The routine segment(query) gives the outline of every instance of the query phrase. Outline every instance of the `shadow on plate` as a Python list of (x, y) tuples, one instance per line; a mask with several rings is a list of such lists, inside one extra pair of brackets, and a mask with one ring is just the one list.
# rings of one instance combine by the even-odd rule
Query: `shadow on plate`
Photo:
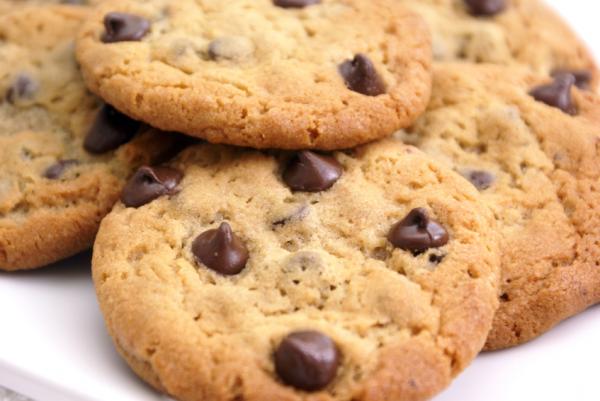
[(33, 279), (46, 279), (77, 280), (90, 275), (92, 250), (87, 250), (72, 257), (38, 269), (10, 272), (0, 271), (0, 277), (10, 277), (12, 276), (21, 278), (29, 276)]

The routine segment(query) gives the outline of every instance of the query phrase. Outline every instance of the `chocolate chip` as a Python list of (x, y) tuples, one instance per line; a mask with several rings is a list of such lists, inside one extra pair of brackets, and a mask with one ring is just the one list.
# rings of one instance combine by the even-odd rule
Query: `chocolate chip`
[(392, 227), (388, 235), (388, 239), (395, 247), (410, 251), (416, 254), (421, 253), (428, 249), (440, 247), (444, 245), (448, 242), (449, 238), (448, 232), (437, 222), (429, 218), (425, 209), (421, 208), (417, 208), (410, 211), (407, 216)]
[(233, 233), (229, 223), (223, 222), (218, 229), (209, 230), (199, 235), (194, 241), (192, 245), (192, 251), (198, 262), (203, 264), (207, 267), (223, 275), (235, 275), (240, 273), (245, 267), (249, 257), (248, 251), (243, 242)]
[(571, 93), (571, 89), (575, 82), (575, 77), (568, 73), (566, 74), (560, 74), (556, 75), (552, 83), (536, 87), (530, 91), (530, 95), (538, 101), (542, 102), (548, 105), (559, 109), (568, 114), (574, 115), (577, 113), (577, 109), (572, 100)]
[(334, 157), (319, 154), (309, 151), (300, 151), (294, 155), (286, 167), (283, 173), (283, 180), (293, 191), (312, 192), (318, 192), (326, 190), (333, 186), (336, 181), (340, 178), (343, 172), (343, 168)]
[(39, 88), (38, 83), (30, 76), (26, 74), (19, 74), (16, 78), (11, 86), (8, 90), (6, 94), (6, 98), (9, 103), (14, 104), (20, 100), (28, 100), (32, 99)]
[(125, 206), (137, 208), (146, 204), (164, 195), (172, 195), (178, 192), (177, 186), (184, 175), (178, 170), (166, 167), (153, 167), (143, 166), (137, 170), (125, 186), (122, 192), (121, 200)]
[(115, 149), (127, 142), (139, 131), (141, 124), (136, 121), (131, 119), (118, 111), (106, 103), (98, 113), (92, 126), (88, 132), (84, 142), (84, 147), (89, 153), (99, 154), (107, 152)]
[(468, 171), (462, 174), (466, 178), (480, 191), (485, 190), (492, 186), (495, 180), (495, 176), (487, 171), (476, 170)]
[(298, 221), (304, 219), (309, 213), (310, 209), (308, 205), (303, 205), (290, 215), (277, 220), (272, 223), (273, 228), (282, 227), (292, 222)]
[(104, 17), (105, 32), (102, 37), (102, 41), (105, 43), (110, 43), (126, 41), (139, 41), (149, 32), (151, 25), (150, 21), (142, 17), (131, 14), (116, 12), (110, 12)]
[(428, 258), (430, 263), (433, 264), (437, 265), (437, 264), (441, 263), (446, 256), (446, 254), (439, 254), (431, 253)]
[(478, 16), (492, 16), (497, 14), (503, 11), (506, 7), (506, 0), (465, 0), (471, 14)]
[(351, 90), (368, 96), (376, 96), (385, 93), (385, 85), (376, 70), (370, 59), (365, 55), (361, 54), (357, 54), (353, 60), (345, 60), (339, 67), (339, 71), (342, 77), (344, 78), (346, 86)]
[(584, 90), (589, 89), (591, 81), (593, 77), (591, 72), (587, 70), (577, 70), (561, 69), (557, 69), (552, 72), (552, 77), (556, 78), (557, 76), (565, 74), (571, 74), (575, 79), (575, 85), (579, 88)]
[(277, 374), (283, 382), (296, 388), (307, 391), (316, 391), (324, 388), (335, 378), (340, 360), (340, 353), (336, 345), (331, 338), (317, 331), (299, 331), (290, 334), (282, 340), (274, 354), (275, 367)]
[(47, 168), (43, 174), (44, 178), (55, 180), (60, 178), (66, 169), (79, 163), (79, 161), (74, 159), (69, 159), (65, 160), (60, 160), (55, 163)]
[(214, 40), (209, 44), (208, 53), (211, 59), (216, 60), (242, 60), (248, 58), (254, 53), (255, 49), (254, 43), (248, 38), (241, 36), (228, 36), (224, 37), (221, 37)]
[(318, 4), (322, 1), (320, 0), (273, 0), (274, 5), (284, 8), (303, 8), (310, 5)]

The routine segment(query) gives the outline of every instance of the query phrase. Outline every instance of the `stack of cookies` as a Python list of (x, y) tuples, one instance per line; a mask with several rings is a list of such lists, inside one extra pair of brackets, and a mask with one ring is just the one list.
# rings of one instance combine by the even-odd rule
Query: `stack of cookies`
[(11, 271), (41, 267), (94, 245), (93, 276), (99, 302), (115, 346), (134, 371), (155, 388), (179, 400), (226, 401), (413, 401), (429, 399), (447, 386), (480, 351), (510, 347), (531, 340), (564, 319), (600, 301), (600, 97), (595, 92), (598, 76), (592, 57), (567, 27), (538, 0), (96, 0), (88, 2), (0, 0), (0, 263), (0, 269)]

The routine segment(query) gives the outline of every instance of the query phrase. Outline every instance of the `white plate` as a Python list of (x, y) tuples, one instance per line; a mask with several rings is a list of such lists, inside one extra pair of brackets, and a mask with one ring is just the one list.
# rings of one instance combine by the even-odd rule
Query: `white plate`
[[(15, 274), (0, 274), (0, 384), (14, 389), (40, 401), (159, 401), (168, 399), (153, 391), (133, 375), (117, 355), (106, 332), (97, 306), (89, 272), (89, 253), (40, 271)], [(600, 401), (600, 382), (598, 368), (600, 364), (600, 306), (566, 322), (534, 342), (511, 350), (481, 355), (436, 401), (571, 401)], [(585, 38), (595, 39), (600, 32), (597, 19), (600, 5), (590, 1), (555, 0), (551, 1)], [(600, 55), (600, 43), (596, 42), (595, 54)]]

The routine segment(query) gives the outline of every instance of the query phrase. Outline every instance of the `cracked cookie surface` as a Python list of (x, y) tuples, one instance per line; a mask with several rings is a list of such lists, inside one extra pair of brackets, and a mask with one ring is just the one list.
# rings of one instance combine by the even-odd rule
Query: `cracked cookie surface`
[(491, 3), (504, 5), (498, 11), (487, 15), (479, 15), (470, 8), (467, 0), (399, 0), (399, 2), (420, 15), (426, 20), (432, 31), (434, 59), (438, 61), (464, 60), (469, 62), (508, 65), (519, 64), (528, 66), (536, 73), (547, 74), (553, 71), (566, 69), (582, 71), (589, 75), (594, 87), (597, 83), (597, 68), (593, 57), (584, 44), (564, 21), (549, 7), (539, 0), (518, 0), (472, 1), (479, 4)]
[[(487, 65), (439, 64), (435, 66), (433, 94), (429, 108), (413, 127), (399, 135), (403, 140), (418, 147), (437, 160), (467, 177), (480, 189), (485, 202), (493, 209), (501, 236), (502, 269), (503, 279), (500, 307), (487, 342), (487, 349), (503, 348), (521, 343), (540, 335), (560, 321), (600, 301), (600, 214), (597, 209), (600, 202), (600, 130), (597, 123), (600, 101), (593, 93), (570, 86), (555, 86), (551, 77), (534, 75), (524, 70)], [(541, 88), (553, 88), (543, 99), (550, 101), (571, 92), (568, 108), (576, 110), (574, 115), (535, 99), (532, 95)]]
[[(485, 341), (498, 301), (499, 265), (493, 216), (479, 201), (478, 193), (464, 178), (442, 167), (414, 148), (389, 138), (376, 143), (327, 157), (300, 155), (300, 165), (294, 155), (276, 152), (260, 152), (208, 144), (187, 149), (168, 166), (184, 174), (177, 191), (157, 198), (157, 192), (146, 198), (147, 203), (136, 208), (118, 204), (102, 223), (94, 249), (93, 275), (101, 309), (118, 350), (138, 374), (155, 387), (181, 400), (225, 401), (238, 400), (424, 400), (438, 392), (475, 357)], [(305, 351), (318, 336), (305, 330), (319, 331), (336, 344), (335, 354), (329, 341), (317, 342), (322, 349), (330, 349), (327, 358), (309, 353), (297, 363), (309, 363), (319, 373), (319, 391), (301, 391), (288, 383), (315, 385), (300, 376), (302, 369), (289, 369), (285, 358)], [(290, 183), (319, 181), (309, 192), (291, 191)], [(127, 200), (135, 188), (145, 194), (149, 180), (135, 180), (127, 191)], [(423, 237), (412, 223), (427, 229), (431, 238)], [(234, 261), (236, 270), (218, 270)], [(215, 253), (205, 251), (208, 243), (216, 246)], [(312, 180), (315, 173), (330, 180)], [(326, 367), (314, 361), (327, 359)]]
[(100, 101), (86, 90), (77, 67), (74, 54), (74, 35), (89, 11), (85, 7), (64, 5), (24, 6), (0, 14), (0, 138), (0, 269), (11, 270), (35, 268), (61, 259), (83, 250), (91, 245), (101, 219), (110, 209), (118, 197), (122, 185), (132, 171), (142, 163), (149, 163), (170, 148), (174, 137), (168, 136), (160, 140), (156, 132), (144, 132), (115, 150), (94, 156), (83, 149), (83, 142), (101, 107)]
[[(104, 3), (85, 26), (78, 41), (77, 54), (90, 89), (126, 114), (162, 129), (182, 132), (214, 142), (261, 148), (300, 149), (338, 149), (350, 147), (392, 134), (395, 130), (410, 124), (426, 106), (430, 89), (430, 67), (431, 49), (428, 29), (419, 17), (407, 11), (394, 0), (325, 0), (302, 7), (279, 7), (271, 0), (231, 0), (224, 8), (221, 0), (141, 1), (130, 0)], [(122, 25), (125, 18), (130, 29), (141, 28), (135, 36), (106, 37), (107, 27), (115, 35), (116, 17)], [(111, 11), (133, 15), (135, 19), (114, 15)]]

